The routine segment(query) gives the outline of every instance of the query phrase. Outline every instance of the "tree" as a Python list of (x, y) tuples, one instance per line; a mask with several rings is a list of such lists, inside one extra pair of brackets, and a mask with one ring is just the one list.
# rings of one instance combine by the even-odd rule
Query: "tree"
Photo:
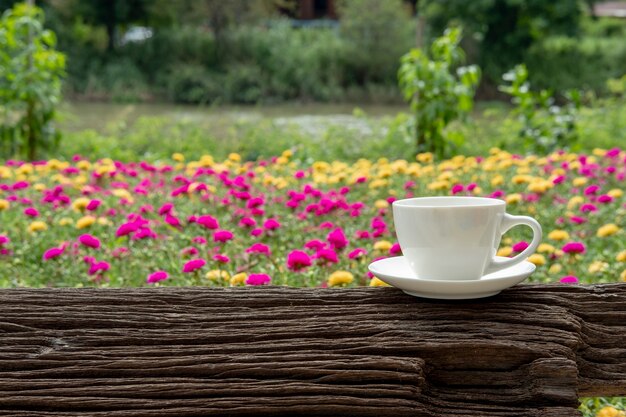
[(570, 36), (578, 35), (580, 28), (579, 22), (584, 10), (584, 4), (578, 0), (433, 0), (420, 0), (419, 5), (419, 12), (424, 14), (428, 24), (432, 28), (434, 33), (440, 33), (452, 22), (461, 24), (472, 39), (478, 43), (479, 51), (475, 61), (482, 69), (488, 79), (497, 85), (502, 74), (519, 62), (524, 62), (527, 50), (535, 42), (547, 36), (558, 34)]
[(432, 43), (430, 51), (415, 48), (401, 58), (401, 65), (398, 73), (399, 85), (414, 114), (414, 124), (413, 128), (418, 152), (434, 152), (440, 157), (445, 156), (449, 145), (455, 143), (446, 135), (445, 128), (451, 121), (463, 117), (470, 112), (473, 106), (473, 99), (480, 77), (479, 68), (475, 65), (455, 67), (464, 60), (464, 52), (459, 46), (462, 36), (461, 28), (450, 28)]
[(35, 159), (39, 148), (49, 148), (59, 143), (60, 135), (53, 125), (56, 109), (61, 97), (61, 80), (64, 75), (65, 55), (55, 50), (56, 38), (53, 32), (43, 28), (44, 16), (42, 9), (26, 4), (16, 4), (13, 8), (5, 12), (0, 20), (0, 134), (6, 152), (11, 155), (20, 154), (31, 160)]

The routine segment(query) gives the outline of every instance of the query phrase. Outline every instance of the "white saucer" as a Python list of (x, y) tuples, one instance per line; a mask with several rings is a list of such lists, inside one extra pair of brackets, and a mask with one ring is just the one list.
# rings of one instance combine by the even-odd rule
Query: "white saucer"
[[(431, 280), (417, 278), (403, 255), (379, 260), (370, 264), (368, 268), (375, 276), (387, 283), (402, 290), (409, 295), (427, 298), (442, 299), (469, 299), (493, 296), (503, 290), (521, 282), (533, 273), (536, 267), (533, 263), (526, 261), (508, 268), (484, 276), (477, 280)], [(496, 257), (503, 259), (507, 258)]]

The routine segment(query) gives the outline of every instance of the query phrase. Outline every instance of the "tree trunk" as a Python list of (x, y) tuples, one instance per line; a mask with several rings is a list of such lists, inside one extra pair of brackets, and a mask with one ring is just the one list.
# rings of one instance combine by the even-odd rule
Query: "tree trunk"
[(0, 289), (0, 416), (143, 416), (194, 416), (299, 415), (401, 416), (562, 417), (579, 416), (577, 396), (626, 396), (626, 283), (593, 286), (519, 285), (491, 298), (462, 301), (439, 301), (411, 297), (394, 288), (323, 289), (275, 287), (226, 289), (188, 288), (113, 289)]

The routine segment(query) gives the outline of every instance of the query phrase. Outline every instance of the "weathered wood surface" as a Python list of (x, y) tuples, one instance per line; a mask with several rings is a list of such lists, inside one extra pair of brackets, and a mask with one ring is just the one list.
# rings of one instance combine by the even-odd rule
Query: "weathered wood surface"
[(491, 298), (471, 301), (436, 301), (410, 297), (393, 288), (333, 289), (301, 289), (276, 287), (225, 289), (187, 288), (120, 289), (22, 289), (0, 290), (0, 416), (169, 416), (242, 415), (411, 416), (537, 416), (564, 417), (575, 416), (578, 396), (626, 395), (626, 283), (594, 286), (517, 286)]

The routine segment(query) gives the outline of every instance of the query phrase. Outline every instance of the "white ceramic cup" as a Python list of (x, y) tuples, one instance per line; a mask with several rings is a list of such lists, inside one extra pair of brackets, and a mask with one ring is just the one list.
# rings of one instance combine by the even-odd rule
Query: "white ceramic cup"
[[(534, 219), (526, 216), (513, 216), (505, 212), (506, 204), (503, 200), (490, 198), (448, 196), (450, 197), (428, 197), (397, 200), (392, 204), (395, 229), (402, 252), (418, 278), (434, 280), (476, 280), (486, 275), (515, 265), (523, 261), (537, 249), (542, 237), (541, 225)], [(533, 231), (533, 239), (526, 249), (511, 259), (496, 258), (496, 253), (500, 244), (501, 236), (516, 225), (528, 225)]]

